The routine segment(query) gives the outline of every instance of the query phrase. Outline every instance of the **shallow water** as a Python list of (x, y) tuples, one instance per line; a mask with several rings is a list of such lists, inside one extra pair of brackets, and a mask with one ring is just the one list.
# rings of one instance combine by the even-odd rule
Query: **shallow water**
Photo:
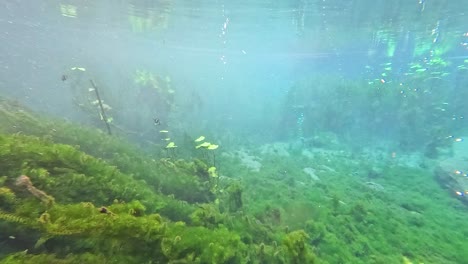
[[(465, 263), (466, 230), (468, 179), (466, 175), (464, 145), (468, 135), (466, 99), (468, 95), (468, 9), (463, 1), (344, 1), (339, 0), (255, 1), (136, 1), (33, 1), (5, 0), (0, 5), (0, 95), (1, 123), (4, 166), (0, 175), (0, 224), (5, 227), (0, 233), (0, 242), (7, 250), (0, 253), (8, 264), (7, 255), (27, 249), (34, 255), (80, 253), (80, 239), (76, 240), (47, 226), (26, 226), (38, 232), (30, 236), (24, 234), (24, 223), (51, 210), (51, 216), (70, 213), (67, 203), (92, 202), (96, 207), (108, 206), (123, 218), (127, 209), (142, 219), (156, 220), (154, 214), (160, 214), (171, 228), (161, 240), (145, 237), (145, 246), (157, 244), (162, 251), (145, 255), (137, 261), (189, 261), (191, 251), (195, 262), (208, 263), (229, 259), (230, 263), (305, 263), (308, 257), (290, 258), (288, 239), (297, 239), (321, 263)], [(234, 258), (212, 258), (210, 250), (201, 250), (191, 244), (183, 249), (183, 236), (171, 232), (181, 231), (171, 225), (176, 221), (185, 221), (195, 235), (202, 226), (217, 242), (225, 227), (240, 238), (241, 244), (229, 244), (239, 252)], [(84, 182), (92, 181), (96, 168), (85, 162), (88, 158), (106, 161), (99, 170), (113, 166), (122, 173), (116, 181), (96, 184), (96, 197), (82, 189)], [(36, 136), (67, 145), (90, 156), (65, 156), (66, 147), (58, 147), (56, 160), (71, 160), (57, 165), (53, 159), (46, 159), (47, 143), (34, 143), (21, 135)], [(14, 182), (20, 174), (28, 174), (32, 183), (55, 198), (55, 209), (48, 209), (40, 195), (20, 189)], [(111, 260), (118, 264), (128, 255), (135, 262), (137, 255), (148, 250), (126, 248), (126, 252)], [(100, 245), (106, 258), (115, 250), (110, 239)], [(75, 232), (97, 244), (86, 232), (64, 224), (64, 231)], [(166, 207), (147, 201), (160, 195), (169, 197)], [(186, 214), (202, 207), (212, 218)], [(134, 190), (119, 188), (128, 185), (141, 187), (142, 196), (134, 195)], [(40, 237), (55, 237), (43, 246), (34, 246)], [(39, 210), (26, 214), (23, 206), (35, 203)], [(124, 209), (113, 203), (114, 198), (135, 207)], [(141, 201), (148, 209), (144, 212), (133, 200)], [(101, 198), (100, 192), (110, 192), (114, 197)], [(73, 178), (73, 182), (62, 182), (64, 174)], [(114, 239), (123, 241), (127, 238), (120, 233)], [(179, 203), (191, 208), (181, 209), (173, 204)], [(206, 165), (193, 163), (194, 158), (202, 160)], [(60, 248), (62, 239), (69, 248)], [(10, 191), (19, 202), (12, 202)]]

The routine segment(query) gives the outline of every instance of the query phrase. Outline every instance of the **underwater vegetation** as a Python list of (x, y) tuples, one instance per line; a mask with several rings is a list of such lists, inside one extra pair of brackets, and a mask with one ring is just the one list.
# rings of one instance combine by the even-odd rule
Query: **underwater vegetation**
[(200, 159), (182, 159), (165, 155), (165, 147), (172, 146), (169, 142), (154, 153), (144, 152), (122, 139), (97, 130), (38, 116), (16, 103), (2, 99), (0, 107), (0, 263), (463, 263), (468, 257), (466, 251), (466, 234), (458, 230), (468, 230), (465, 211), (459, 209), (460, 202), (443, 191), (433, 177), (431, 161), (421, 157), (402, 156), (393, 157), (387, 153), (354, 152), (338, 148), (339, 140), (335, 138), (330, 148), (279, 143), (220, 153), (223, 144), (202, 137), (195, 138), (187, 145), (173, 143), (178, 148), (188, 148), (200, 154)]
[[(33, 112), (17, 102), (0, 98), (0, 263), (250, 263), (254, 264), (419, 263), (468, 264), (468, 128), (466, 100), (468, 96), (468, 42), (466, 1), (244, 1), (122, 1), (48, 1), (3, 1), (0, 22), (4, 27), (0, 72), (0, 88), (40, 109), (66, 116), (77, 123), (47, 118)], [(56, 75), (57, 83), (49, 83), (51, 75)]]
[[(379, 81), (350, 80), (332, 75), (328, 76), (306, 78), (290, 88), (282, 106), (282, 118), (278, 128), (282, 137), (295, 140), (302, 139), (306, 145), (317, 147), (323, 147), (335, 137), (339, 138), (351, 146), (369, 146), (384, 142), (404, 151), (421, 151), (429, 158), (438, 158), (451, 147), (454, 135), (465, 133), (466, 121), (464, 117), (468, 114), (465, 103), (456, 98), (468, 96), (467, 90), (463, 88), (467, 85), (466, 70), (458, 70), (453, 72), (457, 81), (453, 83), (453, 77), (435, 77), (430, 74), (422, 74), (406, 76), (404, 81)], [(315, 139), (306, 135), (322, 135)]]
[[(108, 134), (117, 134), (141, 143), (145, 144), (149, 141), (154, 141), (156, 136), (152, 133), (155, 126), (163, 130), (168, 128), (168, 120), (171, 112), (175, 107), (175, 100), (176, 90), (169, 76), (162, 76), (150, 71), (137, 69), (134, 73), (127, 76), (129, 80), (127, 84), (131, 89), (119, 88), (117, 92), (112, 91), (116, 88), (104, 82), (97, 72), (87, 68), (74, 66), (65, 71), (61, 79), (63, 88), (71, 92), (73, 106), (77, 114), (81, 116), (81, 121), (89, 125), (97, 127), (104, 127)], [(135, 109), (134, 104), (139, 106)], [(142, 105), (142, 101), (147, 102)]]
[[(26, 129), (23, 133), (2, 134), (0, 141), (1, 168), (2, 174), (0, 198), (1, 202), (0, 210), (3, 263), (89, 263), (93, 262), (112, 263), (240, 263), (255, 256), (264, 247), (245, 237), (249, 232), (263, 235), (254, 240), (272, 241), (271, 235), (260, 223), (248, 224), (254, 221), (253, 217), (242, 213), (241, 190), (238, 184), (226, 184), (215, 187), (209, 180), (217, 178), (217, 172), (198, 160), (191, 162), (163, 159), (157, 161), (136, 153), (134, 149), (116, 140), (106, 143), (105, 134), (64, 124), (54, 123), (54, 136), (49, 133), (52, 124), (2, 100), (2, 128), (24, 125)], [(276, 263), (288, 263), (296, 258), (311, 258), (313, 254), (303, 235), (298, 236), (292, 233), (278, 240), (276, 250), (268, 252), (278, 256)], [(240, 225), (245, 231), (244, 236), (228, 226)], [(69, 129), (70, 134), (60, 134), (61, 129)], [(28, 132), (42, 137), (24, 135)], [(260, 230), (252, 231), (257, 224)], [(66, 142), (70, 144), (60, 144), (55, 141)], [(80, 149), (89, 149), (88, 154)], [(270, 255), (263, 252), (265, 258)], [(82, 145), (75, 145), (83, 140)]]

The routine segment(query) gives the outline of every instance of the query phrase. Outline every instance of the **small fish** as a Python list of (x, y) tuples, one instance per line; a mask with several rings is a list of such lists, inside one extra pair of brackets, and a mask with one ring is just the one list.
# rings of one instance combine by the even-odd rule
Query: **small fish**
[(154, 124), (155, 125), (161, 125), (160, 119), (158, 118), (153, 118)]
[(68, 76), (64, 74), (61, 76), (61, 79), (63, 82), (67, 80), (68, 78)]

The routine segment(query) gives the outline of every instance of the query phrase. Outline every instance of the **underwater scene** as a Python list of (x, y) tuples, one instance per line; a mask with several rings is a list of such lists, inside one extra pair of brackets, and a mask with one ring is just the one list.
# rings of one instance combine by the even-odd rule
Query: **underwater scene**
[(105, 263), (170, 264), (182, 263), (233, 264), (362, 264), (468, 264), (468, 4), (462, 0), (137, 0), (1, 0), (0, 13), (0, 264), (50, 263), (55, 264)]

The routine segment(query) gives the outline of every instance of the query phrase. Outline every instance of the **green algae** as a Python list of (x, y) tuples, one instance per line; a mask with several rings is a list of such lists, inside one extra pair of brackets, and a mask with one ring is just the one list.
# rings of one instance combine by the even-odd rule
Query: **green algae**
[[(220, 182), (219, 176), (213, 177), (213, 170), (199, 160), (188, 161), (158, 158), (142, 152), (118, 138), (111, 138), (97, 131), (39, 117), (15, 105), (3, 104), (1, 110), (1, 122), (0, 151), (2, 177), (0, 183), (0, 238), (2, 246), (0, 263), (266, 263), (259, 261), (268, 259), (269, 263), (297, 263), (303, 256), (302, 251), (312, 252), (310, 245), (301, 241), (279, 244), (288, 237), (285, 232), (276, 233), (254, 217), (243, 212), (243, 187), (236, 181)], [(26, 175), (30, 185), (17, 185), (19, 175)], [(53, 202), (45, 202), (38, 193), (51, 197)]]
[[(255, 152), (249, 154), (263, 157), (261, 162), (268, 165), (255, 172), (250, 171), (236, 155), (228, 155), (221, 158), (222, 173), (210, 171), (210, 167), (200, 160), (169, 159), (143, 152), (118, 137), (109, 137), (101, 132), (39, 117), (14, 105), (2, 106), (0, 120), (4, 125), (0, 126), (0, 172), (0, 223), (1, 263), (344, 263), (401, 263), (405, 257), (416, 263), (461, 263), (468, 257), (463, 249), (467, 246), (464, 232), (457, 231), (466, 228), (466, 212), (456, 209), (457, 202), (433, 180), (430, 161), (425, 162), (424, 167), (410, 167), (390, 157), (377, 159), (362, 158), (359, 153), (339, 150), (316, 151), (310, 156), (290, 146), (287, 157)], [(25, 188), (15, 184), (19, 175), (27, 175), (34, 187), (53, 198), (54, 203), (47, 203), (35, 196)], [(301, 169), (307, 166), (314, 167), (316, 176), (321, 180), (314, 180)], [(235, 175), (231, 179), (223, 175)]]

